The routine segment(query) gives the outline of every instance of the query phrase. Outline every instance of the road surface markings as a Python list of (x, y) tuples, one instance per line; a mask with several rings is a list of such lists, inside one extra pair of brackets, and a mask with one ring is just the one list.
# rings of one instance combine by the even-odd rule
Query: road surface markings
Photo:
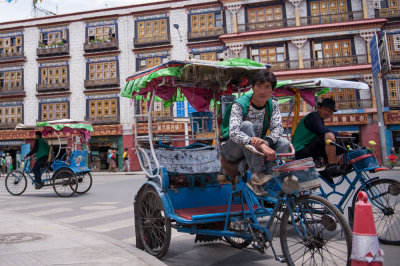
[(133, 231), (134, 229), (134, 219), (132, 216), (132, 218), (121, 220), (104, 224), (86, 228), (84, 229), (101, 233), (117, 230), (124, 228), (132, 228)]
[(62, 213), (72, 211), (74, 210), (71, 208), (54, 208), (56, 209), (52, 209), (36, 212), (28, 212), (29, 215), (36, 216), (43, 216), (53, 214)]
[(65, 223), (75, 223), (89, 220), (118, 214), (130, 212), (133, 214), (133, 206), (123, 208), (114, 210), (107, 210), (97, 211), (90, 213), (74, 216), (63, 218), (57, 219), (57, 221)]

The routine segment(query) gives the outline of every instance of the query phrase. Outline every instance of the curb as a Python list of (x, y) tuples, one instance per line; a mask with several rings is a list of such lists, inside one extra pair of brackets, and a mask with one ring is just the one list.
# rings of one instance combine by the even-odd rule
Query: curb
[[(77, 232), (81, 232), (84, 234), (89, 235), (107, 242), (112, 244), (132, 254), (141, 260), (146, 264), (150, 266), (166, 266), (166, 264), (160, 260), (149, 254), (135, 247), (135, 246), (107, 236), (102, 234), (82, 229), (71, 225), (42, 218), (34, 216), (23, 214), (19, 214), (15, 212), (1, 211), (0, 212), (17, 215), (21, 217), (28, 217), (33, 220), (40, 220), (48, 223), (55, 224), (63, 227), (68, 228)], [(133, 226), (133, 219), (132, 224)], [(132, 210), (133, 212), (133, 207)]]

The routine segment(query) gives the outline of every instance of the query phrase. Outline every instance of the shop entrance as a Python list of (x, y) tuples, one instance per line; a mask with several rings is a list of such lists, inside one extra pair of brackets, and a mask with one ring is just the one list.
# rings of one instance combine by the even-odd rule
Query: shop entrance
[(397, 154), (400, 154), (400, 131), (394, 131), (393, 129), (392, 134), (393, 146), (395, 150), (396, 155)]
[(108, 170), (110, 165), (110, 160), (107, 156), (114, 150), (116, 150), (116, 158), (118, 167), (119, 165), (119, 161), (122, 156), (122, 137), (118, 136), (104, 136), (100, 137), (92, 137), (89, 142), (90, 146), (90, 153), (89, 160), (91, 169), (95, 171), (104, 170)]

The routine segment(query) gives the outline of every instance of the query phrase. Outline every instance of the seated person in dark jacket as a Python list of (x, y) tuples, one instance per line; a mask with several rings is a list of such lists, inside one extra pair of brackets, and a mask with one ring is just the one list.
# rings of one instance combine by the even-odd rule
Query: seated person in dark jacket
[(34, 154), (36, 154), (36, 160), (34, 165), (32, 169), (33, 174), (34, 172), (35, 180), (35, 189), (39, 189), (44, 186), (43, 185), (41, 178), (41, 168), (43, 168), (46, 164), (48, 160), (49, 151), (50, 149), (48, 144), (46, 140), (42, 138), (42, 134), (40, 131), (36, 131), (35, 134), (35, 141), (33, 149), (26, 155), (25, 155), (24, 159)]
[(301, 159), (309, 157), (313, 157), (314, 160), (318, 160), (322, 156), (328, 164), (323, 174), (329, 182), (333, 183), (332, 177), (338, 176), (342, 174), (341, 167), (337, 164), (342, 158), (343, 151), (332, 145), (326, 145), (326, 139), (335, 142), (337, 136), (351, 136), (351, 134), (347, 132), (335, 132), (324, 126), (324, 120), (332, 116), (335, 111), (335, 101), (330, 98), (325, 98), (318, 105), (317, 111), (312, 112), (310, 113), (300, 121), (293, 136), (292, 143), (296, 151), (295, 155), (296, 159)]

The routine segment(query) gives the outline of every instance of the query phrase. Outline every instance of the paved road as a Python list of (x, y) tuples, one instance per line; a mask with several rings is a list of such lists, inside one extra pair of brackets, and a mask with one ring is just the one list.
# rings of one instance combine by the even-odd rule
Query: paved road
[[(131, 244), (135, 244), (134, 235), (134, 223), (132, 202), (134, 196), (144, 181), (144, 175), (133, 175), (115, 174), (109, 175), (94, 173), (94, 183), (92, 188), (87, 194), (66, 198), (60, 198), (56, 196), (52, 188), (44, 188), (38, 191), (29, 185), (27, 191), (21, 196), (16, 197), (9, 195), (4, 186), (4, 176), (0, 177), (0, 208), (6, 211), (17, 212), (39, 217), (52, 221), (56, 221), (78, 227), (82, 229), (97, 232)], [(173, 230), (170, 248), (163, 261), (169, 265), (244, 265), (282, 265), (274, 260), (271, 250), (267, 250), (265, 254), (261, 254), (250, 248), (241, 250), (230, 247), (222, 241), (202, 244), (194, 243), (194, 236), (178, 233)], [(396, 261), (400, 259), (398, 247), (381, 245), (385, 252), (385, 265), (397, 265)], [(400, 170), (384, 173), (384, 176), (400, 180)], [(274, 243), (278, 254), (281, 254), (278, 233), (276, 233)]]

